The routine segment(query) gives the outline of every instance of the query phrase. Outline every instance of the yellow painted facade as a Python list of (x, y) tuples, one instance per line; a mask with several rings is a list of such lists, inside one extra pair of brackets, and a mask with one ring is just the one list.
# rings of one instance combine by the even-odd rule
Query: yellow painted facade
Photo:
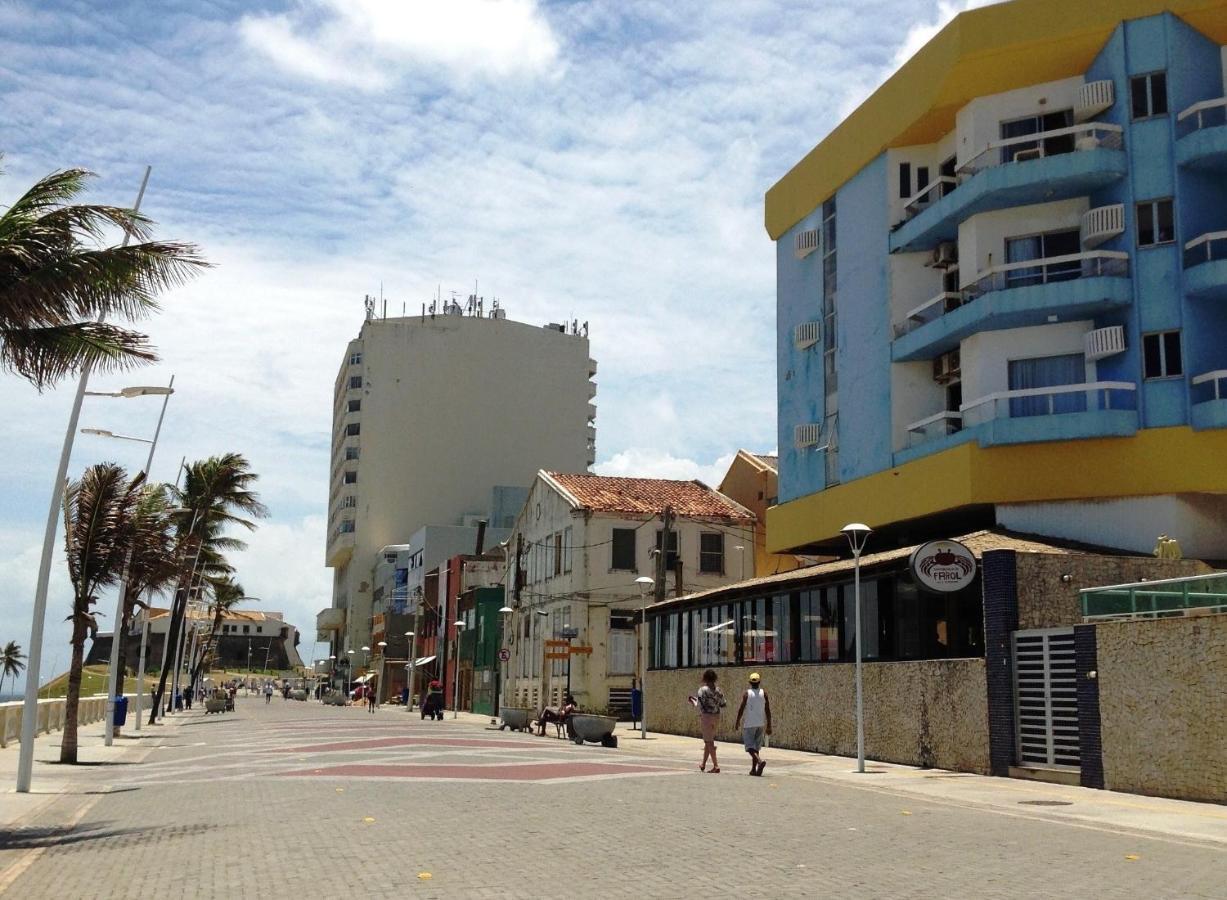
[(1082, 74), (1121, 21), (1171, 12), (1220, 44), (1227, 43), (1227, 0), (1015, 0), (961, 13), (945, 27), (766, 193), (765, 228), (775, 241), (886, 149), (933, 142), (954, 128), (956, 111), (974, 98)]
[[(801, 566), (802, 562), (791, 554), (775, 554), (767, 551), (766, 516), (768, 506), (778, 496), (778, 465), (774, 458), (739, 450), (718, 488), (720, 492), (753, 512), (756, 518), (752, 564), (746, 567), (743, 577), (758, 577), (790, 571)], [(731, 567), (740, 565), (733, 553), (726, 564)], [(729, 568), (730, 573), (735, 574), (737, 569)]]
[(1109, 498), (1209, 492), (1227, 494), (1227, 430), (1194, 431), (1185, 427), (1142, 430), (1132, 437), (1038, 443), (982, 448), (972, 442), (768, 509), (766, 551), (774, 554), (798, 549), (834, 537), (851, 520), (877, 527), (972, 505)]

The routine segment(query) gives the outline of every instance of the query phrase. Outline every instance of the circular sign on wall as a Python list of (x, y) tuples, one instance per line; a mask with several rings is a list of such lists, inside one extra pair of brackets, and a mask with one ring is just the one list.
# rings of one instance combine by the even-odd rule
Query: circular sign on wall
[(501, 648), (498, 652), (498, 657), (500, 660), (505, 662), (510, 660), (510, 651), (506, 648)]
[(929, 590), (939, 592), (955, 592), (971, 584), (976, 574), (976, 558), (968, 548), (957, 541), (946, 540), (929, 542), (918, 547), (910, 557), (910, 566), (917, 583)]

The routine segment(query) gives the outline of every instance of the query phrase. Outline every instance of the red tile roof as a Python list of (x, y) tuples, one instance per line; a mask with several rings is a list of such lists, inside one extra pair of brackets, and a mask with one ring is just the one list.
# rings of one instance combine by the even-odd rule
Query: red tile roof
[(754, 521), (754, 515), (743, 506), (697, 480), (687, 481), (546, 472), (546, 476), (568, 493), (581, 508), (602, 512), (659, 515), (667, 503), (679, 517), (718, 518)]

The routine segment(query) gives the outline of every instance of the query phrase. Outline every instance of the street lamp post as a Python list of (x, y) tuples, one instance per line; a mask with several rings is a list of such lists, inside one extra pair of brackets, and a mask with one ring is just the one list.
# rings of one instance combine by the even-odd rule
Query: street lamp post
[[(86, 363), (82, 367), (69, 418), (51, 498), (34, 598), (31, 633), (28, 649), (25, 692), (23, 707), (16, 789), (17, 793), (29, 793), (31, 784), (34, 746), (37, 727), (37, 705), (41, 657), (49, 581), (56, 534), (60, 519), (62, 496), (76, 430), (90, 374), (90, 366)], [(139, 211), (151, 169), (147, 166), (133, 209), (134, 213)], [(131, 237), (131, 231), (126, 229), (121, 245), (126, 247)], [(104, 317), (100, 313), (98, 322)]]
[[(125, 557), (121, 578), (118, 586), (113, 631), (112, 651), (108, 671), (107, 699), (104, 730), (104, 745), (109, 746), (113, 745), (115, 695), (118, 681), (119, 641), (127, 639), (120, 633), (123, 622), (124, 603), (134, 548), (129, 547)], [(174, 374), (166, 388), (142, 387), (130, 387), (109, 394), (113, 396), (133, 396), (160, 395), (164, 397), (153, 438), (149, 440), (117, 434), (104, 429), (82, 428), (82, 433), (150, 444), (149, 451), (142, 474), (148, 477), (152, 464), (170, 395), (174, 393)], [(136, 729), (140, 729), (140, 709), (139, 692), (142, 679), (138, 678), (138, 698), (135, 717)], [(144, 633), (142, 633), (142, 657), (144, 650)], [(108, 392), (96, 392), (101, 396)]]
[(407, 681), (406, 712), (411, 711), (413, 707), (417, 656), (416, 641), (417, 616), (415, 614), (415, 630), (406, 632), (405, 636), (409, 638), (409, 661), (406, 667), (409, 669)]
[(865, 773), (865, 764), (863, 704), (861, 609), (860, 572), (860, 558), (871, 531), (869, 527), (861, 523), (851, 523), (840, 530), (848, 540), (854, 559), (855, 646), (856, 650), (855, 665), (855, 693), (857, 740), (857, 773)]
[(648, 645), (647, 638), (646, 603), (647, 589), (655, 585), (654, 579), (642, 575), (635, 582), (639, 589), (641, 600), (640, 670), (639, 674), (641, 739), (646, 740), (646, 692), (645, 687)]
[(513, 609), (505, 604), (498, 610), (501, 615), (499, 638), (498, 642), (500, 657), (499, 667), (496, 671), (498, 678), (495, 688), (495, 697), (494, 714), (499, 715), (501, 711), (501, 705), (502, 701), (501, 694), (502, 687), (506, 680), (507, 661), (502, 659), (502, 653), (506, 639), (508, 617), (513, 613)]
[(383, 640), (377, 642), (377, 647), (379, 648), (380, 664), (375, 691), (376, 700), (383, 689), (384, 676), (386, 668), (386, 652), (387, 642)]
[(458, 717), (459, 698), (458, 689), (460, 666), (460, 659), (459, 654), (461, 634), (465, 627), (464, 621), (458, 619), (453, 623), (456, 631), (454, 659), (453, 702), (453, 720)]

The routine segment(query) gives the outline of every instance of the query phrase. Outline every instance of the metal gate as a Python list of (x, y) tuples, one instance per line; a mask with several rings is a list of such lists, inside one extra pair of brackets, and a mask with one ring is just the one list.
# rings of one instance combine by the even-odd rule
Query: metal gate
[(1014, 632), (1013, 637), (1017, 754), (1019, 765), (1079, 768), (1080, 762), (1074, 635), (1072, 627)]

